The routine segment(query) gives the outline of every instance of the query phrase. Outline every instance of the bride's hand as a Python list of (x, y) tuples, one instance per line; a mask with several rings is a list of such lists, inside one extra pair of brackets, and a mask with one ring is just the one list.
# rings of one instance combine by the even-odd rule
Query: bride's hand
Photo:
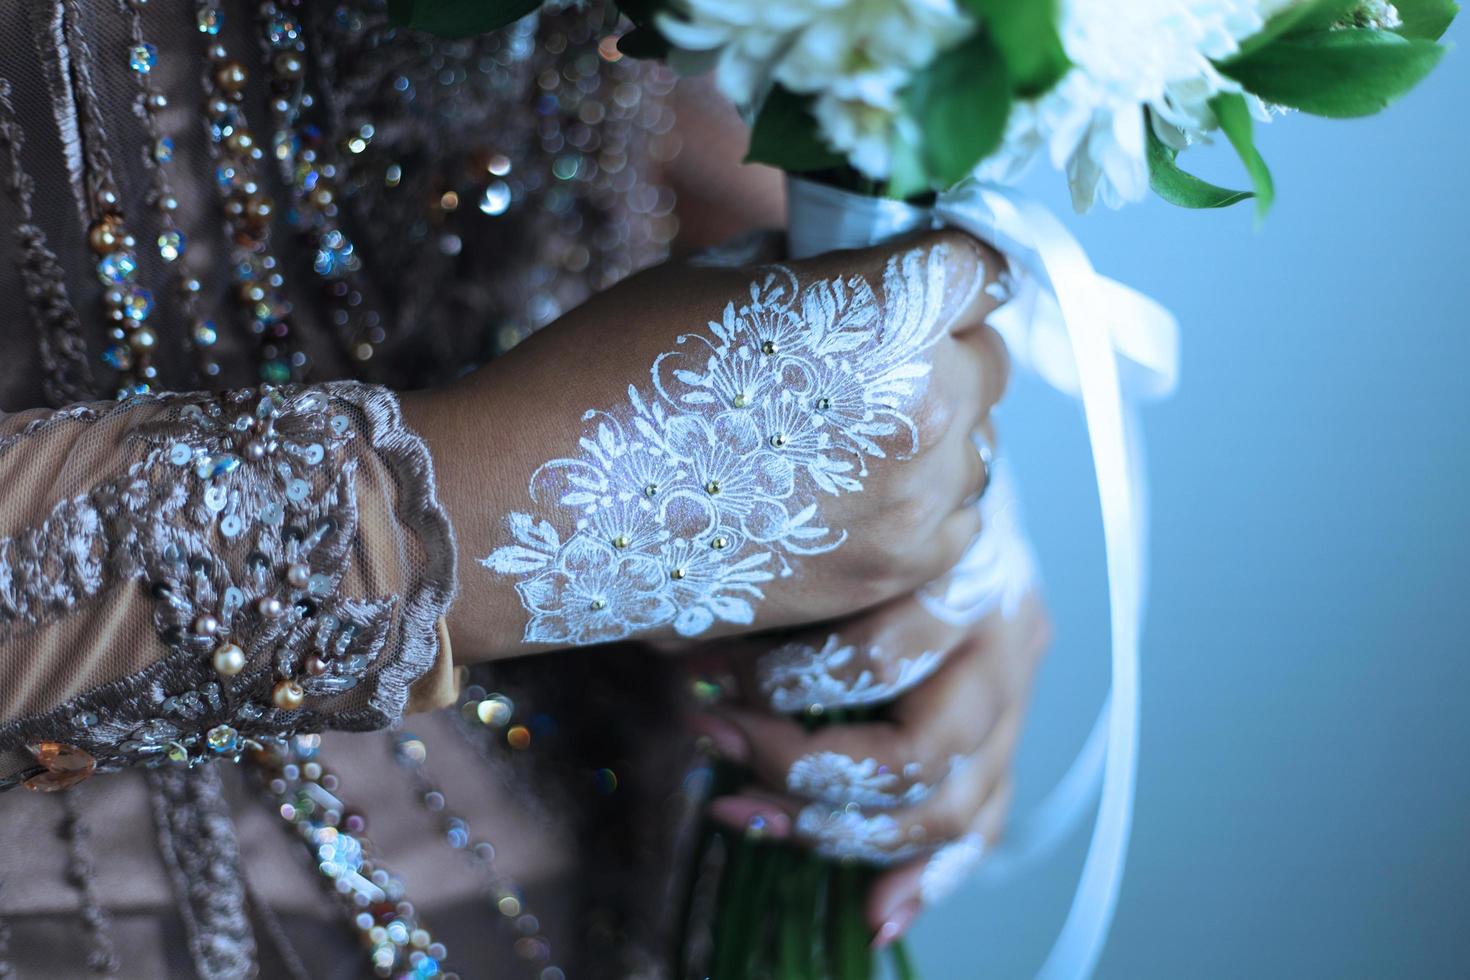
[(646, 272), (596, 297), (453, 389), (405, 398), (405, 413), (432, 445), (442, 495), (458, 530), (462, 596), (449, 617), (459, 661), (512, 654), (539, 645), (565, 646), (633, 638), (673, 640), (783, 627), (840, 617), (911, 591), (951, 567), (980, 527), (972, 501), (989, 477), (972, 441), (1003, 389), (1008, 366), (1002, 344), (983, 321), (995, 302), (985, 291), (1000, 263), (993, 253), (959, 233), (941, 231), (898, 246), (830, 254), (781, 266), (729, 268), (671, 264)]
[[(739, 830), (757, 822), (766, 836), (796, 840), (827, 856), (890, 865), (868, 896), (867, 917), (881, 946), (903, 934), (920, 911), (958, 884), (1002, 832), (1010, 801), (1013, 756), (1029, 700), (1032, 679), (1049, 639), (1049, 623), (1041, 599), (1033, 590), (1009, 614), (999, 609), (971, 626), (953, 626), (933, 618), (921, 602), (910, 596), (832, 628), (807, 630), (760, 654), (752, 641), (730, 641), (708, 655), (733, 672), (731, 688), (745, 695), (694, 717), (690, 724), (721, 756), (749, 767), (752, 781), (745, 789), (710, 804), (710, 816)], [(810, 730), (789, 715), (816, 705), (824, 712), (891, 701), (868, 721), (837, 723)]]

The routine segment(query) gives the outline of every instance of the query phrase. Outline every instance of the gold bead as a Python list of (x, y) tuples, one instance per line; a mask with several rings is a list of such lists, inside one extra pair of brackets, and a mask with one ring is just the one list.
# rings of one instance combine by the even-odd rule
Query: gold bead
[(659, 491), (659, 486), (655, 483), (649, 483), (644, 488), (644, 495), (647, 497), (654, 497)]
[(711, 547), (717, 550), (722, 550), (727, 547), (729, 543), (727, 538), (723, 536), (717, 536), (711, 541)]
[(222, 676), (234, 676), (242, 672), (246, 664), (246, 657), (242, 648), (234, 643), (226, 643), (218, 648), (213, 655), (212, 664), (215, 671)]
[(761, 352), (767, 355), (772, 355), (777, 353), (779, 349), (778, 345), (772, 340), (764, 340), (761, 345)]
[(745, 408), (748, 404), (748, 398), (746, 394), (742, 393), (737, 395), (733, 398), (732, 403), (735, 408)]
[(787, 440), (784, 434), (777, 433), (770, 437), (770, 444), (775, 448), (782, 448), (786, 444)]
[(630, 543), (629, 538), (625, 535), (619, 535), (614, 538), (612, 543), (616, 548), (623, 549), (628, 547)]
[(320, 676), (326, 673), (329, 665), (324, 659), (317, 655), (313, 655), (308, 657), (305, 663), (305, 668), (308, 673), (313, 676)]
[(243, 90), (248, 80), (248, 73), (244, 66), (238, 62), (231, 60), (220, 64), (216, 70), (215, 80), (220, 89), (228, 93), (234, 94)]
[(299, 683), (291, 679), (285, 679), (276, 683), (272, 690), (272, 701), (278, 708), (289, 711), (298, 709), (304, 701), (305, 692)]
[(115, 217), (109, 216), (94, 223), (89, 230), (89, 242), (92, 249), (99, 254), (107, 254), (113, 252), (120, 243), (119, 226)]
[(675, 580), (683, 580), (686, 576), (686, 571), (682, 568), (674, 568), (670, 574), (671, 578)]
[(246, 154), (256, 145), (251, 133), (247, 130), (237, 127), (227, 136), (225, 142), (228, 149), (236, 154)]
[(827, 411), (831, 406), (831, 402), (829, 398), (825, 397), (819, 397), (816, 402), (816, 408), (821, 411)]
[(706, 492), (711, 495), (718, 495), (721, 491), (721, 486), (718, 481), (712, 479), (706, 483), (705, 488)]
[(590, 603), (590, 608), (594, 611), (601, 611), (607, 607), (607, 603), (605, 599), (597, 598)]

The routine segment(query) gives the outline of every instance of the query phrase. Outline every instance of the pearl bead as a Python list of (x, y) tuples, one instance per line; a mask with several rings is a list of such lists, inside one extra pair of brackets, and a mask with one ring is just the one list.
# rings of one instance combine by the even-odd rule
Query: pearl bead
[(612, 543), (616, 548), (623, 549), (628, 547), (630, 543), (629, 538), (625, 535), (619, 535), (614, 538)]
[(772, 355), (778, 353), (779, 347), (773, 340), (764, 340), (761, 345), (761, 352), (767, 355)]
[[(243, 90), (248, 80), (248, 74), (244, 66), (235, 61), (226, 61), (218, 66), (215, 77), (216, 82), (221, 89), (228, 93), (235, 93)], [(223, 53), (223, 49), (219, 50)]]
[(311, 655), (305, 662), (305, 668), (308, 673), (313, 676), (320, 676), (326, 673), (328, 669), (328, 663), (318, 655)]
[(215, 671), (222, 676), (233, 676), (239, 674), (244, 668), (246, 664), (246, 657), (242, 648), (233, 643), (226, 643), (218, 648), (213, 655), (212, 664)]
[(246, 445), (244, 452), (246, 458), (252, 461), (258, 461), (264, 458), (266, 451), (264, 445), (257, 441), (252, 441)]
[(297, 589), (303, 589), (307, 587), (311, 574), (310, 567), (303, 563), (289, 565), (286, 576), (288, 584)]
[(110, 217), (93, 224), (89, 232), (89, 242), (93, 250), (99, 254), (106, 254), (112, 252), (119, 243), (116, 220)]
[(305, 693), (300, 684), (290, 678), (276, 683), (272, 690), (272, 701), (279, 708), (283, 710), (294, 710), (299, 708), (304, 701)]
[(686, 576), (686, 571), (682, 568), (674, 568), (670, 574), (671, 578), (675, 580), (683, 580)]
[(718, 495), (721, 491), (721, 484), (716, 480), (711, 480), (706, 483), (705, 488), (706, 492), (711, 495)]
[(712, 540), (711, 545), (715, 550), (721, 550), (727, 547), (729, 542), (727, 538), (723, 536), (717, 536)]
[(199, 636), (210, 637), (215, 635), (219, 628), (219, 621), (214, 615), (206, 613), (197, 617), (193, 625), (194, 632)]
[(259, 613), (266, 618), (271, 619), (279, 618), (284, 613), (284, 607), (280, 600), (273, 596), (268, 596), (259, 600), (257, 607)]

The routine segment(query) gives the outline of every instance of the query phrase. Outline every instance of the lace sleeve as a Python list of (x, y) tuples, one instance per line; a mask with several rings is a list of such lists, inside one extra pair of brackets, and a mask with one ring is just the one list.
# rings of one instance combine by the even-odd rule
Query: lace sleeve
[(236, 757), (254, 743), (304, 730), (373, 728), (391, 724), (402, 712), (412, 683), (433, 668), (442, 648), (436, 626), (454, 592), (454, 543), (446, 517), (437, 501), (427, 447), (403, 426), (395, 396), (383, 389), (348, 382), (321, 386), (143, 397), (44, 414), (0, 416), (0, 787), (61, 788), (91, 773), (139, 765), (191, 765), (213, 757)]

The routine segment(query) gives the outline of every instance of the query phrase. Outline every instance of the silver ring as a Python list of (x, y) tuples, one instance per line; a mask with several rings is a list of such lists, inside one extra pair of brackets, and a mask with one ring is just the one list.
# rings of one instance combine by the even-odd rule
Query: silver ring
[(977, 506), (991, 486), (994, 460), (994, 450), (986, 436), (981, 431), (977, 430), (971, 433), (971, 440), (979, 456), (983, 471), (983, 481), (979, 490), (966, 500), (964, 507)]

